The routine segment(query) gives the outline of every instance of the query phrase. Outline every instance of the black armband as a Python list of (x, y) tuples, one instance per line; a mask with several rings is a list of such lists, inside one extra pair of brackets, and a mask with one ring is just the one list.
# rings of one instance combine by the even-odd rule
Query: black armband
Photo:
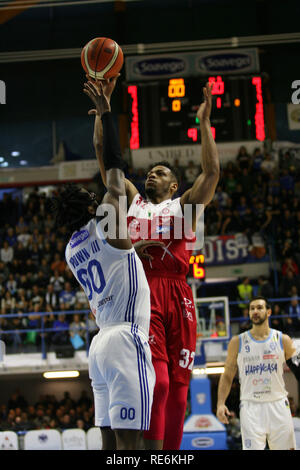
[(114, 125), (113, 118), (111, 112), (105, 112), (101, 117), (103, 129), (103, 160), (104, 166), (106, 171), (112, 168), (117, 168), (123, 170), (126, 166), (126, 164), (122, 157), (119, 141), (119, 137)]
[(295, 376), (298, 381), (300, 382), (300, 368), (299, 359), (299, 355), (291, 358), (286, 361), (287, 364), (290, 369)]

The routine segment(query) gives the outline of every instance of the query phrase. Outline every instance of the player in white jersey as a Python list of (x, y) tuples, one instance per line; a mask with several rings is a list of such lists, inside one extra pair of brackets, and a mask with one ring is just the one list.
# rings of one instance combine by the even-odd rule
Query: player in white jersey
[[(133, 247), (126, 229), (121, 235), (122, 221), (126, 228), (126, 210), (122, 213), (119, 197), (125, 194), (123, 162), (117, 136), (113, 125), (110, 107), (110, 96), (117, 79), (105, 82), (97, 88), (89, 81), (85, 86), (85, 92), (93, 101), (102, 120), (104, 137), (104, 163), (108, 176), (107, 192), (98, 206), (95, 195), (75, 185), (66, 188), (55, 202), (58, 224), (66, 225), (72, 235), (67, 245), (65, 254), (67, 263), (76, 278), (85, 291), (100, 330), (92, 341), (89, 352), (89, 371), (94, 395), (95, 411), (95, 425), (101, 428), (103, 449), (131, 450), (139, 448), (141, 432), (149, 428), (155, 377), (148, 340), (150, 316), (150, 292), (142, 264)], [(104, 217), (106, 210), (113, 218)], [(108, 223), (108, 232), (104, 231)]]
[(237, 369), (239, 373), (240, 389), (240, 418), (243, 450), (264, 450), (267, 442), (271, 450), (295, 450), (295, 439), (293, 423), (283, 376), (283, 366), (286, 361), (291, 370), (299, 381), (299, 368), (296, 353), (296, 349), (291, 338), (278, 330), (270, 329), (268, 320), (272, 312), (267, 300), (263, 297), (259, 296), (251, 300), (249, 304), (249, 315), (253, 326), (250, 330), (232, 338), (228, 346), (228, 352), (225, 364), (225, 369), (219, 381), (217, 411), (217, 416), (220, 421), (227, 425), (230, 412), (225, 404), (230, 391)]

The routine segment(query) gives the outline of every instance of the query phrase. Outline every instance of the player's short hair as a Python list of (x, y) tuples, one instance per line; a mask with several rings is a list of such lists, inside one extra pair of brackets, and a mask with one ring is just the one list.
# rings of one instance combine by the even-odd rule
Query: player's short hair
[(53, 197), (48, 204), (48, 209), (54, 216), (56, 227), (66, 226), (67, 229), (70, 234), (84, 226), (93, 216), (88, 210), (88, 208), (92, 202), (89, 192), (82, 192), (80, 186), (73, 183), (65, 185), (58, 195)]
[(253, 297), (249, 302), (249, 306), (250, 308), (250, 304), (254, 301), (259, 300), (264, 300), (265, 302), (266, 307), (267, 309), (271, 309), (272, 307), (268, 300), (268, 299), (263, 296), (258, 295), (258, 296)]
[(179, 186), (181, 182), (181, 175), (178, 169), (170, 164), (168, 161), (159, 161), (150, 166), (149, 171), (155, 167), (158, 166), (164, 166), (168, 168), (171, 172), (174, 179), (175, 179)]

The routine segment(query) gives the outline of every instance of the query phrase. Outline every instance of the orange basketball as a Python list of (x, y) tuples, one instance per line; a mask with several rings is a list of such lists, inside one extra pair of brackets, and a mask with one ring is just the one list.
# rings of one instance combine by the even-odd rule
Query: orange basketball
[(82, 50), (81, 55), (81, 64), (86, 73), (93, 79), (106, 79), (117, 75), (121, 69), (124, 61), (123, 52), (120, 46), (113, 40), (109, 38), (100, 37), (93, 39), (86, 44)]

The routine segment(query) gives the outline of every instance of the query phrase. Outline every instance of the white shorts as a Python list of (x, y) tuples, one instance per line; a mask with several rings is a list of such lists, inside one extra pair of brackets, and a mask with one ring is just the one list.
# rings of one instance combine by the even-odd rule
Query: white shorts
[(259, 403), (252, 401), (242, 401), (240, 405), (240, 418), (243, 450), (265, 450), (267, 440), (270, 450), (287, 450), (296, 449), (294, 428), (288, 400), (286, 397), (272, 402), (263, 402)]
[(137, 329), (136, 325), (120, 323), (108, 327), (102, 328), (92, 341), (89, 353), (89, 374), (92, 384), (95, 408), (95, 425), (102, 427), (108, 426), (114, 429), (148, 430), (149, 429), (155, 379), (155, 372), (152, 364), (150, 347), (146, 335)]

